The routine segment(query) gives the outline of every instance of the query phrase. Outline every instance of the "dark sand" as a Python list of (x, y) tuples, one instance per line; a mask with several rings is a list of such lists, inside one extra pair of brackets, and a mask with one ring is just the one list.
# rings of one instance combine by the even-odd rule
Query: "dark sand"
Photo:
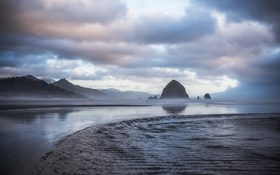
[(108, 124), (87, 128), (67, 137), (57, 144), (53, 150), (44, 155), (33, 171), (33, 174), (44, 175), (59, 174), (262, 174), (280, 174), (280, 114), (249, 114), (245, 115), (210, 115), (176, 116), (159, 117), (144, 119), (138, 119), (116, 123)]

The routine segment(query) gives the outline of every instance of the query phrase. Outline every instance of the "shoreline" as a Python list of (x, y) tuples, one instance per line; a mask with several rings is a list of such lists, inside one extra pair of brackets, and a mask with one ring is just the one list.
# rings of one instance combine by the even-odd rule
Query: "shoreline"
[(14, 110), (25, 109), (29, 109), (46, 108), (55, 108), (72, 107), (137, 107), (150, 106), (154, 106), (151, 104), (53, 104), (55, 105), (41, 104), (36, 105), (34, 104), (29, 104), (31, 105), (26, 104), (4, 105), (0, 104), (0, 112), (5, 111)]
[(157, 106), (187, 106), (190, 104), (196, 104), (215, 105), (220, 106), (224, 105), (228, 106), (241, 105), (280, 105), (280, 102), (277, 101), (273, 102), (266, 101), (258, 102), (244, 102), (240, 101), (240, 102), (217, 101), (209, 101), (205, 100), (201, 101), (195, 101), (191, 100), (187, 101), (175, 101), (177, 100), (171, 101), (166, 100), (158, 101), (142, 101), (144, 100), (136, 101), (129, 101), (125, 100), (115, 101), (116, 100), (110, 101), (63, 101), (65, 100), (59, 101), (46, 101), (42, 100), (36, 101), (15, 101), (11, 100), (11, 101), (0, 100), (0, 112), (4, 111), (24, 109), (50, 108), (54, 108), (73, 107), (134, 107)]
[(107, 125), (111, 125), (128, 122), (128, 123), (132, 122), (145, 121), (158, 121), (165, 118), (170, 118), (168, 119), (174, 118), (181, 119), (179, 118), (184, 118), (188, 117), (190, 119), (194, 118), (198, 118), (202, 119), (206, 117), (224, 117), (245, 116), (267, 115), (265, 116), (273, 115), (279, 115), (280, 118), (280, 112), (276, 112), (274, 113), (244, 113), (220, 114), (192, 114), (188, 115), (178, 114), (171, 115), (155, 116), (150, 117), (134, 118), (129, 118), (124, 120), (122, 119), (118, 121), (116, 121), (89, 126), (80, 130), (76, 131), (75, 132), (68, 135), (67, 135), (59, 140), (54, 144), (54, 148), (55, 147), (69, 137), (83, 131), (83, 130), (90, 129), (90, 128), (95, 129), (106, 126)]
[[(118, 142), (121, 137), (125, 143), (129, 140), (125, 137), (136, 137), (136, 136), (124, 131), (137, 132), (145, 135), (146, 130), (152, 129), (146, 126), (151, 124), (155, 125), (171, 122), (179, 123), (181, 122), (186, 123), (196, 121), (200, 121), (218, 119), (228, 119), (232, 120), (247, 119), (254, 119), (274, 117), (278, 119), (280, 117), (280, 113), (246, 113), (241, 114), (214, 114), (206, 115), (208, 114), (200, 115), (180, 115), (158, 116), (146, 118), (130, 119), (109, 123), (91, 126), (78, 131), (65, 137), (58, 141), (52, 149), (44, 155), (38, 163), (33, 171), (33, 174), (53, 174), (51, 164), (59, 161), (59, 165), (63, 166), (74, 163), (75, 168), (77, 168), (76, 163), (82, 167), (84, 163), (87, 164), (92, 161), (97, 164), (101, 162), (106, 161), (98, 171), (98, 166), (96, 171), (102, 174), (117, 172), (117, 168), (113, 171), (104, 169), (103, 165), (106, 167), (109, 160), (103, 160), (102, 157), (111, 156), (118, 159), (118, 156), (128, 156), (126, 155), (122, 155), (124, 151), (118, 150), (124, 147), (129, 150), (126, 146)], [(60, 166), (54, 165), (58, 169), (54, 169), (56, 173), (59, 172), (72, 172), (76, 169), (69, 171), (66, 170), (72, 167), (63, 167), (67, 169), (59, 169)], [(99, 142), (107, 142), (102, 146), (108, 147), (109, 150), (118, 149), (112, 152), (104, 151)], [(71, 156), (78, 160), (83, 159), (82, 163), (68, 161)], [(123, 162), (119, 162), (120, 166), (126, 171), (131, 170), (123, 164)], [(208, 149), (217, 147), (218, 148), (223, 149), (224, 146), (210, 145)], [(88, 174), (85, 170), (91, 167), (90, 166), (78, 171), (78, 172)], [(156, 170), (146, 170), (146, 173), (159, 172)], [(164, 132), (171, 132), (174, 128), (167, 128)], [(136, 141), (136, 151), (141, 148), (141, 145), (139, 146)], [(120, 148), (114, 148), (115, 144), (121, 144)], [(87, 157), (86, 154), (82, 154), (84, 151), (92, 155)], [(135, 153), (133, 151), (127, 154), (129, 155)], [(178, 128), (185, 126), (179, 124)], [(116, 134), (115, 132), (121, 133), (121, 135)], [(148, 137), (143, 139), (149, 139), (153, 139)], [(135, 145), (131, 146), (134, 150)], [(98, 151), (96, 153), (90, 150)], [(110, 163), (116, 165), (113, 161)], [(120, 129), (118, 128), (125, 128), (125, 130)], [(91, 173), (96, 172), (91, 170)], [(278, 168), (276, 172), (280, 171)], [(244, 116), (248, 116), (245, 119)], [(180, 135), (180, 132), (176, 133)], [(79, 148), (80, 145), (83, 148)], [(168, 171), (165, 168), (164, 171)], [(149, 134), (153, 133), (146, 132)], [(174, 137), (176, 137), (175, 133)]]
[(59, 140), (58, 142), (54, 144), (54, 148), (55, 147), (61, 143), (59, 142), (62, 142), (69, 137), (75, 134), (87, 129), (92, 128), (92, 129), (106, 126), (107, 125), (112, 125), (121, 123), (125, 122), (124, 123), (128, 122), (128, 123), (132, 122), (145, 121), (157, 121), (166, 118), (170, 118), (168, 119), (175, 118), (184, 118), (188, 117), (190, 119), (194, 118), (198, 118), (202, 119), (206, 117), (221, 117), (225, 116), (225, 117), (244, 116), (249, 116), (264, 115), (268, 116), (273, 115), (279, 115), (280, 118), (280, 112), (276, 112), (274, 113), (244, 113), (220, 114), (193, 114), (187, 115), (179, 114), (169, 115), (157, 116), (138, 118), (130, 118), (123, 120), (116, 121), (100, 124), (92, 125), (77, 131), (68, 135), (67, 135)]

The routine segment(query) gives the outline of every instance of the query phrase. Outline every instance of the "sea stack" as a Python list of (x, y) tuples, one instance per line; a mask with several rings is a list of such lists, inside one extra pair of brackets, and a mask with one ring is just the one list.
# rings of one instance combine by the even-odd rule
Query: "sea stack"
[(207, 93), (204, 95), (204, 99), (208, 100), (212, 98), (211, 97), (209, 93)]
[(177, 81), (175, 80), (173, 80), (167, 84), (163, 90), (163, 91), (160, 98), (162, 99), (166, 99), (179, 98), (187, 99), (189, 98), (188, 94), (187, 94), (185, 89), (184, 86)]
[(155, 96), (151, 96), (147, 99), (150, 100), (157, 100), (158, 98), (156, 95)]

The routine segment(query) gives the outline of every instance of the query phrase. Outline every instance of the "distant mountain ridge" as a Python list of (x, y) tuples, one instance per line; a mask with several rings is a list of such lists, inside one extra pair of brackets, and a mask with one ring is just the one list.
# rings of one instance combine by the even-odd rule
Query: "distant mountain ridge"
[(61, 79), (51, 84), (53, 85), (60, 88), (64, 89), (70, 92), (72, 92), (85, 96), (94, 98), (95, 97), (102, 97), (107, 96), (107, 94), (101, 91), (95, 89), (87, 88), (77, 85), (72, 84), (72, 83), (65, 79)]
[(45, 98), (85, 98), (84, 96), (71, 92), (69, 92), (65, 90), (50, 84), (31, 75), (26, 75), (28, 76), (18, 77), (14, 77), (2, 79), (0, 81), (0, 96), (5, 97), (28, 97), (32, 98), (36, 97)]
[(54, 83), (56, 80), (46, 77), (44, 77), (40, 79), (48, 83), (49, 84)]
[(147, 99), (151, 94), (145, 92), (135, 91), (121, 91), (117, 89), (112, 88), (106, 89), (97, 89), (87, 88), (77, 85), (72, 84), (72, 83), (65, 79), (61, 79), (51, 84), (66, 90), (72, 92), (86, 96), (90, 98), (108, 99), (108, 98), (112, 99), (116, 98), (117, 99)]
[(101, 91), (105, 93), (113, 98), (130, 99), (146, 99), (152, 95), (152, 94), (146, 92), (136, 91), (121, 91), (117, 89), (109, 88), (111, 89), (98, 89)]
[(65, 79), (61, 79), (52, 83), (53, 80), (47, 81), (43, 78), (38, 78), (32, 75), (27, 75), (20, 77), (12, 77), (0, 79), (0, 98), (3, 97), (8, 98), (12, 97), (37, 98), (35, 97), (42, 98), (88, 98), (95, 99), (114, 100), (112, 99), (119, 100), (133, 100), (131, 99), (137, 100), (141, 99), (144, 100), (149, 99), (147, 98), (153, 94), (137, 91), (119, 91), (121, 90), (111, 88), (107, 89), (96, 89), (88, 88), (73, 84), (69, 81)]
[(122, 99), (147, 99), (151, 94), (145, 92), (133, 91), (119, 91), (121, 90), (111, 88), (107, 89), (96, 89), (88, 88), (77, 85), (72, 84), (72, 83), (65, 79), (60, 79), (60, 80), (53, 83), (52, 84), (56, 86), (66, 90), (72, 92), (86, 96), (90, 98), (97, 99)]
[(42, 80), (32, 75), (27, 75), (23, 77), (29, 79), (36, 81), (38, 81)]

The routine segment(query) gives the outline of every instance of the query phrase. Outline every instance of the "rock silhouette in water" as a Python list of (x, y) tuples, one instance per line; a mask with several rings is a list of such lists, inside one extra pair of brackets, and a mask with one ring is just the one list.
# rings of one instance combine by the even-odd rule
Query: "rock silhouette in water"
[(211, 99), (211, 97), (209, 93), (207, 93), (204, 95), (204, 99)]
[(188, 94), (187, 94), (185, 89), (184, 86), (177, 81), (175, 80), (173, 80), (167, 84), (165, 88), (164, 88), (160, 98), (162, 99), (171, 98), (184, 98), (188, 99), (189, 98)]

